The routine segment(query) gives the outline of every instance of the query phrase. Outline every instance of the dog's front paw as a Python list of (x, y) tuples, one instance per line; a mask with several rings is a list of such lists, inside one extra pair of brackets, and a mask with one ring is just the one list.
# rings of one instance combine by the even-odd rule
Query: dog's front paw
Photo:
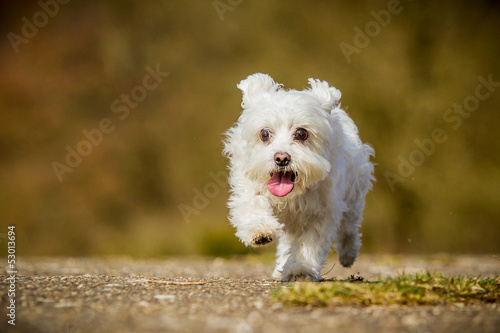
[(253, 245), (258, 246), (265, 245), (273, 241), (273, 236), (268, 234), (260, 234), (253, 238), (252, 243)]
[(242, 241), (246, 246), (251, 246), (255, 247), (264, 246), (273, 241), (279, 238), (279, 230), (271, 228), (265, 225), (260, 225), (248, 230), (238, 230), (236, 234)]
[(282, 282), (309, 281), (317, 282), (321, 280), (321, 276), (320, 276), (319, 272), (315, 272), (315, 270), (311, 268), (302, 266), (303, 267), (299, 267), (291, 268), (289, 267), (284, 269), (281, 279)]
[(282, 282), (318, 282), (322, 279), (313, 274), (289, 274), (287, 275), (283, 275), (281, 279)]
[(304, 273), (300, 273), (298, 274), (283, 274), (281, 280), (283, 282), (317, 282), (321, 281), (321, 277), (315, 274)]
[(250, 242), (252, 246), (263, 246), (267, 244), (272, 242), (274, 237), (273, 236), (271, 233), (261, 232), (259, 232), (252, 236), (252, 241)]

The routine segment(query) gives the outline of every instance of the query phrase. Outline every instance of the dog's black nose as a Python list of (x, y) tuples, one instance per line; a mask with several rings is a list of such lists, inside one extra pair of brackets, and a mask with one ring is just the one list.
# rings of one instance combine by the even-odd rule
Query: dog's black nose
[(290, 163), (291, 159), (290, 155), (288, 153), (284, 152), (279, 152), (274, 155), (274, 159), (277, 166), (283, 167), (288, 165)]

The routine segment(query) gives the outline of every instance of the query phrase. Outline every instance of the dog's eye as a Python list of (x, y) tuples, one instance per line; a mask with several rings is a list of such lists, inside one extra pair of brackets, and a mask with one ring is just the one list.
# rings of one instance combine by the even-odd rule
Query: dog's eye
[(260, 138), (263, 142), (267, 142), (270, 138), (271, 135), (269, 130), (265, 129), (262, 129), (260, 133)]
[(294, 135), (295, 140), (304, 141), (308, 138), (308, 134), (307, 130), (303, 129), (304, 128), (301, 128), (297, 129)]

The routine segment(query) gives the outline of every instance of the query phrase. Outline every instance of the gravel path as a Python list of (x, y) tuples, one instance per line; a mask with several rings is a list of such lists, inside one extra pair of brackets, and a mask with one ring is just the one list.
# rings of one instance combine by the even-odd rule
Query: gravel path
[[(224, 332), (500, 332), (500, 304), (429, 306), (410, 307), (406, 306), (344, 306), (324, 308), (297, 307), (289, 308), (270, 302), (270, 291), (281, 283), (270, 278), (273, 266), (271, 262), (256, 257), (237, 260), (182, 258), (163, 260), (135, 260), (124, 258), (100, 259), (74, 258), (19, 258), (16, 291), (16, 327), (7, 324), (8, 316), (2, 315), (0, 331), (27, 332)], [(394, 275), (403, 270), (408, 273), (437, 270), (446, 274), (493, 276), (500, 275), (500, 262), (492, 256), (375, 256), (361, 255), (352, 270), (336, 267), (325, 277), (344, 279), (355, 273), (371, 280)], [(1, 297), (0, 307), (6, 310), (9, 285), (5, 275), (1, 275), (0, 293)], [(336, 261), (332, 257), (326, 270)]]

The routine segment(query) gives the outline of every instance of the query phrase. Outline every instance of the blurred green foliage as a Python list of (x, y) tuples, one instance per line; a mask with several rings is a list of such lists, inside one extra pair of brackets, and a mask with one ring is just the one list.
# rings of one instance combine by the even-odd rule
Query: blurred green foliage
[[(93, 255), (124, 254), (142, 256), (189, 254), (229, 255), (248, 252), (235, 237), (226, 217), (227, 186), (216, 182), (210, 174), (224, 171), (227, 163), (221, 155), (223, 132), (235, 122), (240, 112), (241, 96), (235, 85), (249, 74), (263, 71), (288, 88), (303, 89), (309, 77), (324, 79), (343, 92), (342, 104), (359, 127), (362, 139), (374, 145), (377, 183), (367, 199), (362, 252), (500, 252), (500, 236), (500, 137), (496, 131), (500, 125), (500, 91), (493, 92), (455, 129), (442, 119), (446, 111), (475, 93), (479, 75), (500, 82), (499, 4), (491, 1), (401, 1), (399, 14), (393, 14), (386, 25), (370, 31), (369, 42), (347, 59), (340, 47), (341, 42), (355, 46), (356, 28), (363, 30), (390, 1), (263, 1), (221, 2), (231, 7), (216, 8), (213, 1), (122, 1), (72, 1), (59, 7), (58, 12), (15, 52), (9, 33), (22, 36), (23, 16), (33, 23), (33, 16), (42, 9), (37, 1), (0, 4), (0, 26), (4, 37), (0, 45), (0, 190), (1, 234), (7, 233), (7, 225), (16, 225), (18, 254), (30, 255)], [(415, 140), (429, 139), (434, 128), (442, 128), (448, 137), (408, 177), (391, 188), (386, 180), (387, 171), (397, 175), (401, 157), (407, 160), (417, 148)], [(64, 173), (60, 182), (53, 168), (53, 161), (66, 165), (67, 146), (74, 150), (85, 138), (82, 130), (93, 131), (107, 117), (114, 127), (71, 172)], [(112, 103), (142, 84), (147, 73), (157, 67), (170, 74), (123, 118), (124, 113), (113, 111)], [(188, 219), (180, 213), (179, 204), (192, 209)]]

